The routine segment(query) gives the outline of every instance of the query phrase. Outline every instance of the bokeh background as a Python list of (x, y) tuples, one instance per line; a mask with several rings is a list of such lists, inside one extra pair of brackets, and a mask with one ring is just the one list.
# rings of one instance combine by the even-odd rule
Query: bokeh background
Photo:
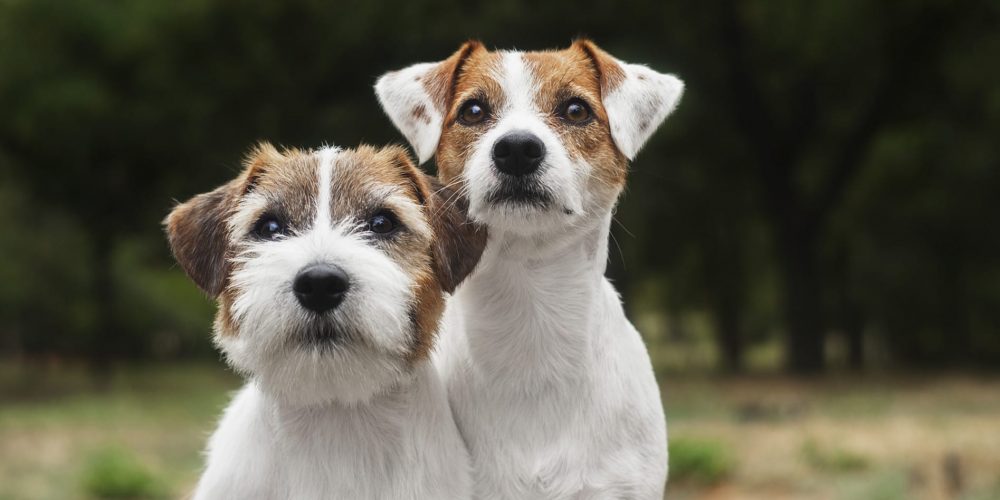
[(679, 107), (636, 159), (613, 229), (609, 271), (647, 342), (657, 368), (670, 425), (672, 474), (669, 499), (1000, 499), (1000, 4), (993, 0), (664, 0), (444, 1), (440, 2), (161, 0), (0, 0), (0, 279), (0, 498), (170, 498), (187, 494), (198, 475), (204, 441), (238, 381), (210, 345), (211, 304), (173, 264), (159, 224), (173, 204), (232, 178), (246, 149), (260, 138), (289, 146), (401, 142), (370, 90), (378, 74), (413, 63), (443, 59), (471, 36), (497, 48), (537, 49), (563, 46), (584, 34), (619, 58), (680, 75), (689, 89)]

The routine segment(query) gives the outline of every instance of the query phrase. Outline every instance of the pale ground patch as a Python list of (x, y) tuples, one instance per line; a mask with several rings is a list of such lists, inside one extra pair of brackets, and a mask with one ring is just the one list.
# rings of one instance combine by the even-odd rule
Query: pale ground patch
[[(1000, 383), (997, 379), (952, 376), (935, 378), (850, 378), (797, 382), (782, 378), (734, 379), (712, 381), (668, 380), (664, 384), (671, 438), (693, 437), (721, 442), (732, 452), (735, 464), (730, 478), (713, 487), (681, 481), (671, 484), (669, 498), (692, 499), (946, 499), (960, 498), (977, 499), (1000, 499)], [(805, 450), (809, 445), (834, 459), (817, 463)], [(840, 467), (836, 457), (848, 457)]]
[[(716, 378), (664, 375), (661, 379), (672, 439), (695, 438), (719, 443), (732, 455), (731, 473), (718, 484), (708, 485), (674, 477), (666, 497), (680, 500), (889, 499), (1000, 499), (1000, 377), (920, 376), (829, 377), (805, 382), (781, 377)], [(200, 452), (231, 392), (241, 383), (219, 364), (132, 367), (117, 374), (105, 390), (98, 390), (77, 370), (62, 368), (26, 373), (6, 365), (0, 371), (0, 499), (82, 499), (80, 475), (95, 452), (110, 448), (123, 449), (167, 487), (172, 498), (189, 492), (201, 467)], [(818, 461), (803, 450), (810, 445), (822, 457), (833, 457)]]

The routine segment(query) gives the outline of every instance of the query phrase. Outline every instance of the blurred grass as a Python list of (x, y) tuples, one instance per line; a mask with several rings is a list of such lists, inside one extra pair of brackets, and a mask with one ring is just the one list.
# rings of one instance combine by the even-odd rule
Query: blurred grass
[(813, 467), (822, 472), (855, 472), (869, 468), (870, 462), (864, 455), (842, 448), (822, 446), (816, 440), (808, 439), (802, 445), (801, 452), (804, 460)]
[(197, 478), (202, 463), (201, 450), (232, 390), (238, 387), (240, 381), (219, 364), (133, 366), (116, 372), (106, 381), (97, 384), (80, 367), (56, 365), (30, 366), (0, 364), (0, 499), (66, 499), (99, 497), (88, 493), (105, 493), (102, 498), (122, 498), (111, 494), (123, 488), (138, 488), (149, 497), (179, 497), (186, 493)]
[(673, 470), (668, 499), (891, 499), (895, 500), (1000, 499), (1000, 378), (969, 375), (917, 376), (883, 374), (863, 376), (837, 375), (813, 379), (793, 379), (781, 376), (755, 376), (719, 378), (673, 374), (661, 378), (672, 446), (690, 439), (719, 443), (733, 456), (733, 471), (717, 483), (686, 481)]
[[(672, 476), (668, 492), (669, 499), (886, 499), (951, 499), (974, 500), (1000, 499), (1000, 379), (965, 375), (922, 377), (877, 375), (868, 377), (833, 376), (820, 379), (796, 380), (778, 376), (728, 377), (665, 375), (661, 384), (670, 427)], [(201, 451), (231, 393), (241, 382), (219, 363), (131, 366), (115, 372), (103, 383), (96, 383), (83, 369), (51, 361), (31, 364), (0, 363), (0, 499), (177, 498), (190, 492), (202, 465)]]
[(120, 448), (107, 448), (96, 453), (87, 459), (81, 483), (85, 496), (104, 499), (155, 499), (167, 497), (166, 488), (131, 452)]
[(725, 444), (714, 440), (681, 436), (670, 439), (669, 446), (670, 476), (672, 481), (687, 482), (692, 482), (704, 485), (710, 485), (717, 484), (730, 475), (734, 467), (734, 463), (730, 452)]

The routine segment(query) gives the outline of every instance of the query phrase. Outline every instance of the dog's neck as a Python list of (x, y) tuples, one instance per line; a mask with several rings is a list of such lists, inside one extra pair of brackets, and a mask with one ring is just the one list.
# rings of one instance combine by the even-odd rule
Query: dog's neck
[(263, 401), (266, 406), (269, 420), (278, 425), (285, 426), (290, 422), (307, 423), (311, 421), (344, 421), (347, 430), (356, 424), (364, 425), (365, 419), (377, 418), (386, 422), (393, 422), (402, 417), (415, 406), (427, 403), (419, 398), (415, 398), (414, 394), (428, 389), (433, 383), (432, 377), (436, 376), (427, 363), (419, 363), (412, 372), (388, 388), (363, 401), (347, 403), (335, 400), (302, 402), (304, 400), (294, 401), (262, 390)]
[[(467, 460), (450, 412), (444, 390), (433, 367), (427, 362), (421, 362), (414, 367), (414, 374), (410, 382), (363, 402), (296, 405), (262, 392), (256, 383), (242, 394), (227, 415), (233, 414), (235, 428), (227, 434), (249, 441), (236, 449), (259, 455), (248, 458), (250, 463), (264, 463), (272, 472), (272, 479), (264, 481), (264, 487), (274, 493), (258, 495), (267, 498), (285, 497), (292, 491), (291, 498), (384, 498), (419, 486), (424, 492), (456, 486), (440, 478), (455, 477), (456, 471), (443, 470), (444, 465)], [(429, 475), (444, 483), (422, 484)], [(439, 494), (425, 493), (421, 498), (450, 498)], [(454, 480), (460, 488), (463, 482), (460, 475)], [(419, 460), (421, 467), (413, 467), (411, 461)]]
[(563, 234), (529, 237), (491, 232), (489, 244), (476, 271), (458, 292), (463, 306), (470, 358), (476, 369), (486, 376), (501, 380), (515, 378), (525, 383), (508, 385), (529, 390), (576, 382), (587, 373), (594, 341), (592, 331), (606, 303), (602, 290), (607, 257), (607, 241), (611, 219), (610, 212), (586, 225), (577, 225)]

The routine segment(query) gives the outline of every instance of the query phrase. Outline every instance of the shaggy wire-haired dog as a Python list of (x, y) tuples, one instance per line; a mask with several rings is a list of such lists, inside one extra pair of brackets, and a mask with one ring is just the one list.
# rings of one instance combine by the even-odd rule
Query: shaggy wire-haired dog
[(429, 356), (447, 296), (476, 265), (485, 243), (485, 234), (467, 221), (460, 201), (416, 169), (404, 150), (399, 147), (279, 151), (264, 143), (249, 154), (244, 171), (233, 181), (177, 206), (165, 221), (173, 254), (192, 280), (218, 302), (214, 339), (230, 364), (249, 379), (230, 404), (208, 446), (207, 467), (197, 487), (195, 499), (459, 499), (470, 497), (469, 459), (454, 422), (443, 387)]

